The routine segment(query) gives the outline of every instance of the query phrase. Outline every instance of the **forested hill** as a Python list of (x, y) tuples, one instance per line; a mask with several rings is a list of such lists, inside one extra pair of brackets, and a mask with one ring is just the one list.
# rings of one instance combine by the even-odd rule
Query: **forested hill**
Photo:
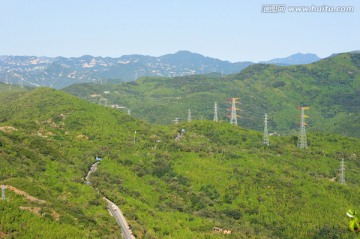
[[(262, 133), (224, 123), (205, 120), (166, 126), (156, 126), (138, 120), (117, 109), (100, 106), (75, 97), (63, 92), (45, 88), (31, 90), (0, 91), (0, 185), (7, 185), (5, 201), (0, 200), (0, 236), (11, 238), (121, 238), (115, 219), (109, 216), (103, 196), (107, 197), (116, 203), (124, 213), (136, 238), (283, 238), (353, 238), (352, 232), (347, 232), (347, 219), (345, 213), (349, 208), (358, 209), (358, 197), (360, 193), (359, 158), (360, 140), (353, 138), (316, 132), (308, 132), (309, 148), (305, 150), (296, 148), (297, 136), (270, 136), (270, 146), (262, 145)], [(84, 179), (95, 157), (102, 158), (88, 185)], [(346, 165), (346, 185), (340, 184), (339, 165), (343, 157)], [(226, 235), (214, 231), (214, 227), (230, 230), (232, 234)]]
[[(6, 201), (0, 201), (0, 238), (120, 238), (121, 234), (116, 223), (106, 210), (106, 205), (99, 194), (90, 186), (85, 184), (84, 178), (91, 164), (95, 161), (94, 157), (104, 155), (105, 147), (110, 147), (109, 141), (100, 135), (106, 134), (106, 138), (114, 136), (108, 131), (100, 127), (105, 124), (111, 127), (107, 120), (111, 119), (114, 124), (125, 122), (117, 128), (124, 130), (129, 119), (118, 114), (112, 114), (111, 110), (79, 100), (75, 97), (51, 89), (42, 88), (34, 90), (17, 90), (13, 89), (0, 92), (0, 184), (6, 185)], [(111, 129), (119, 138), (121, 134), (118, 130)], [(12, 187), (24, 192), (24, 194), (15, 193)], [(116, 137), (110, 141), (117, 143)]]
[(218, 113), (221, 120), (227, 121), (226, 115), (230, 112), (226, 110), (229, 106), (226, 102), (229, 97), (238, 97), (240, 102), (238, 114), (242, 117), (238, 120), (239, 126), (258, 130), (262, 130), (264, 113), (269, 114), (269, 127), (271, 132), (275, 132), (288, 134), (297, 130), (298, 114), (297, 106), (310, 106), (306, 113), (309, 117), (307, 121), (309, 130), (317, 130), (336, 133), (351, 136), (360, 137), (360, 53), (342, 53), (308, 65), (288, 66), (279, 66), (263, 64), (252, 65), (237, 74), (222, 77), (218, 75), (197, 75), (182, 77), (168, 78), (150, 77), (142, 78), (134, 82), (115, 85), (109, 84), (98, 85), (92, 84), (73, 85), (64, 90), (68, 92), (98, 103), (100, 98), (105, 98), (108, 106), (116, 105), (130, 109), (133, 116), (146, 120), (152, 123), (169, 124), (177, 117), (184, 122), (187, 118), (187, 113), (190, 108), (193, 119), (212, 119), (214, 112), (214, 103), (217, 102), (219, 109)]

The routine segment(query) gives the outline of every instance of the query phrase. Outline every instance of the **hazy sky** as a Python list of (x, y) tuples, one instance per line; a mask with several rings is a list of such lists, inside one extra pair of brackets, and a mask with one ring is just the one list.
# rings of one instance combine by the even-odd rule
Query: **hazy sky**
[[(334, 53), (360, 50), (360, 1), (355, 0), (351, 1), (341, 0), (334, 1), (326, 0), (298, 1), (274, 0), (250, 1), (234, 0), (0, 0), (0, 55), (22, 55), (78, 57), (87, 54), (97, 56), (117, 57), (129, 54), (140, 54), (158, 56), (183, 50), (187, 50), (231, 62), (248, 60), (257, 61), (287, 56), (298, 52), (307, 53), (315, 53), (324, 58)], [(290, 12), (288, 8), (292, 6), (313, 6), (352, 6), (356, 8), (352, 13), (328, 12)], [(262, 5), (269, 4), (287, 4), (283, 13), (262, 13)], [(265, 5), (264, 11), (269, 11), (268, 5)]]

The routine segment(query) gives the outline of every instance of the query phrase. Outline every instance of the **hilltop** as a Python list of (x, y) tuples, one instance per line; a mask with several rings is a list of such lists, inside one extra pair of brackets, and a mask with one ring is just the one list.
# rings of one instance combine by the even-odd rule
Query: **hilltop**
[(259, 63), (271, 64), (287, 66), (285, 65), (295, 65), (308, 64), (322, 60), (315, 54), (308, 53), (306, 54), (299, 53), (283, 58), (278, 58), (267, 61), (260, 61)]
[[(98, 57), (87, 55), (80, 57), (70, 57), (72, 58), (58, 57), (54, 58), (48, 57), (26, 56), (0, 56), (0, 80), (7, 83), (28, 85), (31, 86), (47, 86), (55, 88), (62, 88), (75, 83), (94, 82), (108, 82), (115, 83), (133, 81), (142, 76), (159, 76), (168, 77), (183, 76), (197, 74), (205, 74), (215, 72), (222, 74), (227, 74), (236, 73), (248, 66), (255, 63), (247, 61), (233, 63), (205, 56), (187, 51), (180, 51), (173, 54), (167, 54), (159, 57), (139, 55), (125, 55), (117, 58), (103, 57)], [(288, 65), (313, 62), (320, 59), (312, 55), (310, 57), (307, 55), (297, 54), (283, 59), (277, 59), (273, 62), (269, 61), (270, 64), (277, 64), (277, 62)]]
[[(345, 214), (348, 208), (358, 209), (358, 196), (360, 192), (359, 159), (360, 139), (309, 131), (309, 150), (296, 149), (296, 135), (270, 137), (270, 147), (262, 145), (260, 132), (234, 126), (224, 122), (218, 123), (206, 120), (167, 126), (156, 126), (136, 119), (119, 110), (100, 106), (75, 97), (66, 93), (46, 88), (33, 89), (0, 95), (0, 166), (2, 170), (0, 182), (25, 192), (39, 201), (32, 201), (9, 190), (6, 201), (0, 201), (0, 233), (18, 238), (40, 237), (63, 238), (120, 238), (118, 228), (106, 210), (106, 202), (100, 198), (106, 196), (120, 206), (137, 238), (318, 238), (331, 237), (352, 238), (352, 234), (346, 231), (347, 220)], [(90, 186), (85, 184), (84, 178), (96, 156), (102, 158), (97, 171), (93, 173)], [(346, 164), (346, 185), (338, 184), (339, 161), (344, 156)], [(231, 230), (232, 235), (224, 235), (212, 230), (216, 227)]]
[[(228, 97), (238, 97), (241, 104), (237, 106), (242, 110), (238, 112), (241, 117), (238, 121), (240, 126), (257, 130), (262, 130), (264, 112), (269, 115), (269, 127), (272, 132), (287, 134), (297, 130), (298, 116), (297, 106), (311, 106), (306, 113), (310, 117), (307, 121), (309, 129), (337, 133), (350, 136), (360, 137), (359, 113), (360, 71), (360, 53), (345, 53), (333, 56), (311, 64), (292, 66), (280, 66), (264, 64), (258, 64), (247, 67), (239, 73), (223, 77), (215, 74), (168, 78), (152, 77), (145, 77), (133, 82), (114, 85), (110, 84), (80, 84), (71, 86), (64, 89), (65, 91), (97, 103), (100, 96), (107, 99), (108, 105), (118, 105), (122, 107), (129, 108), (133, 116), (158, 124), (170, 124), (177, 116), (184, 122), (187, 118), (187, 110), (191, 109), (193, 119), (212, 119), (214, 112), (214, 103), (217, 102), (219, 107), (219, 116), (222, 121), (229, 121), (226, 117), (228, 105), (226, 103)], [(91, 97), (95, 94), (99, 97)]]

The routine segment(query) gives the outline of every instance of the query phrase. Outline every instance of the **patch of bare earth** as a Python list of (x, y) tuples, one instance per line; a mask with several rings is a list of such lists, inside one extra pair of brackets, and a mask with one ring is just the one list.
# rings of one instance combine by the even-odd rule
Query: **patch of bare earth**
[(0, 131), (1, 131), (5, 133), (10, 133), (17, 130), (17, 129), (11, 126), (2, 126), (0, 127)]
[(0, 238), (6, 238), (7, 236), (7, 234), (1, 231), (0, 232)]
[[(39, 199), (28, 194), (28, 193), (14, 187), (10, 185), (5, 185), (6, 187), (6, 189), (13, 191), (15, 194), (23, 196), (28, 200), (31, 202), (35, 202), (41, 204), (45, 204), (46, 202), (46, 201)], [(42, 208), (40, 207), (30, 207), (20, 206), (20, 209), (29, 211), (37, 215), (41, 216), (41, 212)], [(58, 221), (60, 220), (60, 216), (55, 210), (51, 210), (51, 215), (54, 220)], [(1, 235), (0, 237), (1, 239)]]
[(28, 207), (20, 206), (20, 209), (29, 211), (37, 215), (41, 215), (41, 208), (39, 207)]
[(28, 200), (32, 202), (36, 202), (41, 204), (45, 204), (47, 202), (45, 201), (32, 196), (25, 192), (10, 185), (6, 185), (6, 188), (10, 190), (19, 195), (23, 196)]

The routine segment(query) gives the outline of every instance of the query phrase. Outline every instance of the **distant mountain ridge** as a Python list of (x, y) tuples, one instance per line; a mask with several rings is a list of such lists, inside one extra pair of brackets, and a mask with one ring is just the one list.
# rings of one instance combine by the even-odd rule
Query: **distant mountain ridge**
[[(168, 54), (158, 57), (139, 55), (125, 55), (118, 58), (104, 57), (96, 57), (88, 55), (67, 58), (63, 57), (57, 57), (53, 58), (49, 57), (25, 56), (0, 56), (0, 81), (7, 83), (37, 86), (47, 86), (55, 88), (62, 88), (75, 83), (94, 82), (99, 82), (105, 80), (115, 83), (132, 81), (142, 76), (154, 76), (169, 77), (184, 76), (198, 74), (206, 74), (216, 72), (222, 74), (230, 74), (237, 73), (248, 66), (256, 63), (248, 61), (233, 63), (205, 56), (187, 51), (180, 51), (173, 54)], [(287, 65), (311, 63), (320, 59), (315, 54), (301, 54), (300, 53), (284, 58), (279, 58), (262, 63), (282, 65)]]
[(118, 84), (81, 84), (73, 85), (63, 89), (67, 92), (94, 102), (103, 102), (105, 99), (91, 97), (94, 93), (107, 99), (108, 106), (117, 105), (130, 109), (133, 116), (158, 124), (170, 124), (174, 118), (178, 117), (182, 121), (186, 119), (188, 110), (190, 107), (193, 119), (213, 119), (214, 102), (217, 102), (219, 119), (228, 121), (227, 117), (229, 105), (225, 103), (228, 97), (238, 97), (241, 104), (239, 113), (241, 117), (237, 120), (241, 126), (259, 131), (263, 130), (263, 113), (269, 113), (272, 130), (279, 133), (287, 134), (293, 130), (297, 130), (298, 113), (295, 107), (303, 105), (312, 107), (307, 113), (310, 117), (307, 122), (309, 128), (356, 137), (360, 137), (360, 127), (358, 123), (360, 118), (359, 78), (360, 74), (360, 54), (354, 53), (343, 53), (322, 60), (315, 63), (305, 65), (281, 66), (266, 64), (255, 64), (244, 69), (240, 73), (224, 76), (213, 74), (188, 76), (172, 78), (144, 77), (133, 82)]
[(321, 60), (316, 54), (308, 53), (304, 54), (300, 53), (299, 53), (283, 58), (277, 58), (267, 61), (262, 61), (258, 63), (262, 63), (269, 64), (282, 65), (293, 65), (308, 64)]

